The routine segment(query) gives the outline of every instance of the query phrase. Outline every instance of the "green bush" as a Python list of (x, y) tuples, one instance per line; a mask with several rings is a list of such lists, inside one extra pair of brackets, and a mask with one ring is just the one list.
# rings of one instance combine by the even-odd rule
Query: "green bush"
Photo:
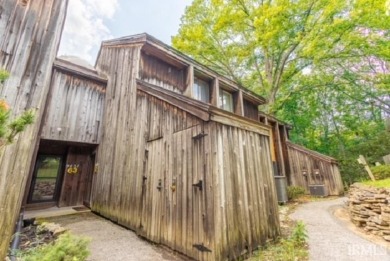
[(375, 178), (375, 179), (380, 180), (390, 178), (390, 165), (381, 165), (373, 167), (372, 166), (371, 170)]
[(25, 261), (85, 261), (89, 254), (88, 247), (89, 239), (81, 237), (75, 236), (67, 232), (59, 236), (57, 240), (52, 244), (45, 245), (43, 246), (28, 250), (27, 252), (22, 254), (21, 259)]
[(304, 195), (306, 192), (304, 188), (299, 186), (288, 186), (287, 189), (287, 195), (289, 200), (293, 200), (297, 198), (301, 195)]

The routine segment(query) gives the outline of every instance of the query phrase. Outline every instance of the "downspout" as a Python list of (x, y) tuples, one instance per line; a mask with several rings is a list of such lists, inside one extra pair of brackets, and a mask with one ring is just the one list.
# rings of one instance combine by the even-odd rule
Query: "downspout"
[(17, 261), (16, 254), (19, 248), (20, 240), (20, 236), (23, 225), (24, 208), (23, 210), (23, 207), (20, 213), (18, 221), (16, 225), (16, 231), (14, 235), (14, 237), (11, 244), (10, 253), (10, 260), (12, 261)]

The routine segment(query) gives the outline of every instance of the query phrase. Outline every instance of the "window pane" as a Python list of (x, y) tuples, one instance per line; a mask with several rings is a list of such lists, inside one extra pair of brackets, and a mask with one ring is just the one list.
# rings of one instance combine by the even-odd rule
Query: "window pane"
[(209, 84), (205, 81), (196, 78), (194, 79), (193, 92), (193, 98), (204, 102), (209, 103)]
[(233, 98), (232, 94), (226, 91), (222, 90), (220, 90), (219, 101), (220, 99), (220, 108), (221, 108), (228, 111), (233, 112)]
[(32, 197), (32, 201), (41, 201), (54, 200), (55, 193), (56, 189), (57, 177), (59, 173), (61, 158), (59, 157), (41, 156), (41, 158), (39, 159), (37, 171), (35, 179), (35, 185), (33, 191)]

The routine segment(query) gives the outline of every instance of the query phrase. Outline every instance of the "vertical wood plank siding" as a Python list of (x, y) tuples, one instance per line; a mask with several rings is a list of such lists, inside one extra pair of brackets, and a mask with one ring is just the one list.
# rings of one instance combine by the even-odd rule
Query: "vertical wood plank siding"
[[(108, 76), (108, 80), (104, 110), (104, 119), (102, 139), (97, 154), (98, 173), (94, 177), (92, 196), (92, 209), (113, 220), (122, 223), (128, 220), (130, 228), (135, 228), (139, 222), (138, 209), (140, 204), (139, 200), (139, 196), (142, 189), (142, 175), (135, 175), (135, 173), (141, 173), (143, 166), (143, 162), (138, 155), (146, 153), (139, 142), (144, 140), (143, 134), (146, 126), (143, 123), (147, 121), (143, 118), (137, 118), (136, 89), (136, 78), (138, 74), (140, 54), (140, 50), (141, 46), (135, 46), (131, 48), (102, 47), (100, 54), (100, 58), (97, 62), (97, 70), (104, 73)], [(122, 215), (121, 209), (129, 209), (136, 210)], [(141, 126), (135, 126), (138, 122)], [(138, 194), (138, 198), (134, 197)]]
[(8, 244), (14, 229), (14, 224), (19, 212), (35, 146), (44, 106), (49, 88), (51, 69), (58, 47), (66, 12), (68, 1), (57, 1), (51, 0), (35, 1), (0, 0), (0, 67), (9, 71), (11, 76), (0, 89), (0, 98), (4, 98), (9, 104), (14, 114), (18, 114), (28, 108), (37, 108), (35, 123), (24, 131), (13, 145), (8, 146), (0, 152), (0, 257), (2, 261), (8, 248)]
[(171, 65), (156, 57), (148, 55), (143, 51), (141, 57), (140, 72), (140, 76), (139, 78), (147, 82), (175, 92), (181, 93), (185, 90), (186, 86), (186, 81), (185, 77), (186, 73), (186, 68), (179, 69), (172, 65)]
[(276, 195), (272, 171), (269, 143), (268, 137), (252, 132), (229, 126), (216, 123), (211, 123), (209, 128), (214, 130), (211, 134), (209, 139), (212, 155), (211, 159), (215, 186), (213, 187), (215, 224), (215, 260), (235, 259), (240, 256), (245, 249), (251, 251), (258, 246), (263, 245), (268, 238), (275, 238), (279, 233), (278, 207), (276, 203)]
[(69, 141), (88, 143), (98, 143), (103, 114), (104, 107), (105, 88), (104, 84), (99, 83), (54, 69), (51, 84), (51, 88), (47, 108), (47, 112), (44, 119), (41, 135), (42, 139)]
[[(135, 79), (139, 72), (138, 61), (140, 54), (140, 47), (135, 46), (125, 48), (103, 47), (97, 67), (106, 73), (109, 79), (106, 94), (103, 131), (103, 135), (97, 154), (98, 171), (94, 176), (91, 204), (93, 210), (120, 224), (137, 231), (141, 235), (157, 243), (163, 244), (197, 260), (221, 260), (238, 258), (246, 249), (250, 251), (265, 242), (267, 238), (278, 236), (279, 230), (276, 197), (271, 165), (268, 136), (211, 121), (204, 121), (189, 113), (141, 90), (137, 90)], [(211, 251), (200, 251), (197, 247), (203, 247)]]
[[(343, 185), (337, 162), (331, 158), (320, 154), (297, 145), (287, 142), (287, 147), (289, 158), (289, 163), (290, 173), (289, 178), (292, 186), (300, 186), (306, 189), (307, 193), (309, 193), (309, 185), (320, 184), (324, 183), (328, 191), (329, 195), (343, 195)], [(314, 169), (319, 169), (319, 173), (323, 176), (323, 182), (314, 177)], [(302, 173), (305, 168), (308, 174), (306, 179)]]
[(254, 104), (244, 99), (243, 105), (244, 107), (244, 113), (245, 117), (247, 117), (254, 120), (258, 121), (258, 115), (259, 113), (258, 108), (259, 107)]

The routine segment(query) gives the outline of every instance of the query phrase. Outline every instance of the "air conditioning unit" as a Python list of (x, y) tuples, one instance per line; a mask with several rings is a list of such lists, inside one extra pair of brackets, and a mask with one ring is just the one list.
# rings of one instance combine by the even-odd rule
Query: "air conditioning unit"
[(309, 185), (309, 190), (311, 195), (316, 196), (321, 196), (325, 197), (329, 195), (326, 187), (324, 186), (326, 185)]

